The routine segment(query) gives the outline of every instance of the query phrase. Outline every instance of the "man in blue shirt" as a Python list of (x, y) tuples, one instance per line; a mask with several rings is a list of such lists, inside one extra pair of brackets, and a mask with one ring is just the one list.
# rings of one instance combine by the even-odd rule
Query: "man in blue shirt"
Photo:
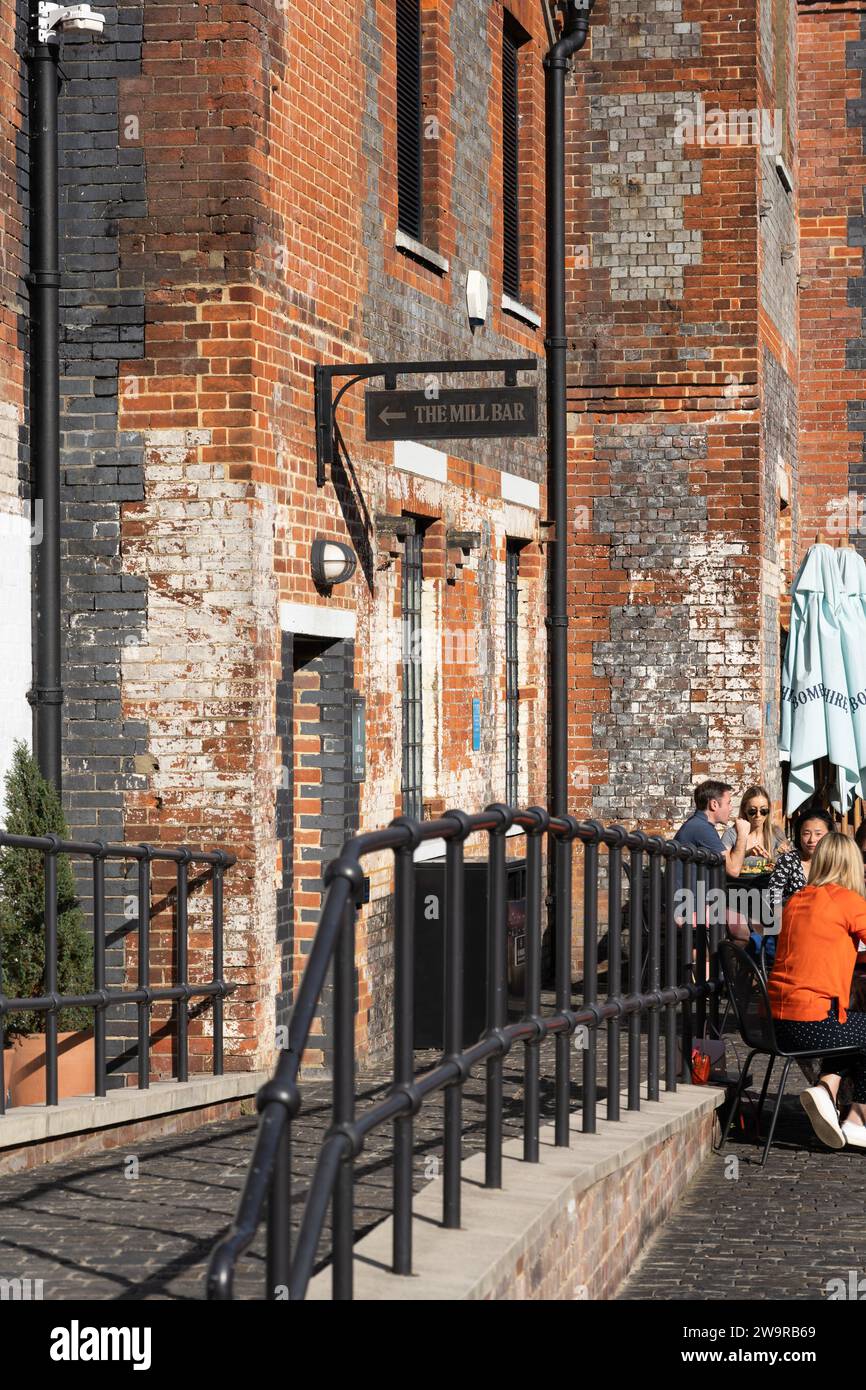
[(717, 826), (726, 827), (730, 821), (732, 808), (730, 784), (708, 780), (698, 786), (694, 791), (695, 810), (676, 832), (674, 838), (683, 845), (703, 847), (713, 853), (723, 853), (727, 870), (734, 876), (738, 875), (743, 865), (747, 840), (751, 827), (747, 820), (738, 817), (735, 822), (737, 837), (735, 845), (730, 850), (723, 850)]
[(751, 828), (749, 822), (741, 817), (735, 820), (737, 838), (734, 846), (729, 849), (723, 848), (717, 826), (725, 826), (730, 822), (732, 810), (730, 785), (714, 780), (707, 780), (699, 785), (694, 792), (695, 810), (676, 832), (674, 839), (682, 845), (704, 848), (713, 853), (723, 855), (726, 869), (733, 877), (738, 876), (744, 861), (748, 836)]

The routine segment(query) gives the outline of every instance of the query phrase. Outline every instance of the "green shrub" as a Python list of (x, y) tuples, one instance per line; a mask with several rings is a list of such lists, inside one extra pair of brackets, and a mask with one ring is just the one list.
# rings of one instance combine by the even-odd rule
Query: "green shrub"
[[(0, 852), (0, 963), (3, 991), (8, 997), (29, 998), (45, 993), (44, 859), (40, 851), (6, 848)], [(9, 834), (36, 837), (52, 833), (68, 839), (69, 831), (56, 789), (43, 778), (34, 759), (24, 743), (16, 743), (12, 765), (5, 779), (6, 811), (1, 824)], [(57, 856), (58, 938), (58, 993), (83, 994), (93, 990), (92, 943), (83, 925), (83, 914), (78, 905), (72, 867), (67, 855)], [(9, 1035), (44, 1032), (45, 1014), (38, 1012), (7, 1014), (6, 1025)], [(81, 1008), (60, 1011), (59, 1020), (61, 1032), (91, 1026), (93, 1010)]]

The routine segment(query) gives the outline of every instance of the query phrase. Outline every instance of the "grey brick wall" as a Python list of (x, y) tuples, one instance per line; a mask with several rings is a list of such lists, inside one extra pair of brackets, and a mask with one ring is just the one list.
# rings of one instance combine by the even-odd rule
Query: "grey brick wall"
[(593, 238), (593, 265), (610, 271), (612, 300), (654, 300), (683, 297), (685, 267), (701, 264), (702, 236), (700, 229), (685, 226), (685, 200), (701, 193), (701, 161), (686, 158), (675, 137), (679, 109), (695, 109), (697, 98), (694, 93), (645, 91), (590, 97), (591, 128), (607, 139), (607, 158), (592, 166), (592, 197), (607, 200), (608, 228)]
[(593, 674), (610, 680), (610, 708), (593, 720), (593, 747), (609, 754), (608, 784), (593, 788), (593, 814), (602, 820), (673, 820), (692, 779), (692, 751), (707, 748), (708, 722), (690, 703), (691, 688), (709, 682), (705, 643), (696, 640), (689, 585), (707, 530), (707, 499), (690, 487), (689, 472), (693, 461), (707, 457), (705, 432), (697, 425), (667, 426), (626, 425), (595, 428), (595, 458), (610, 471), (610, 495), (598, 498), (594, 504), (593, 529), (611, 536), (611, 568), (625, 570), (629, 583), (652, 579), (658, 587), (658, 598), (611, 608), (609, 639), (593, 643)]
[(594, 25), (592, 31), (592, 54), (596, 60), (625, 62), (636, 59), (682, 59), (701, 55), (701, 27), (699, 23), (684, 19), (682, 0), (639, 0), (607, 0), (607, 23)]
[[(763, 530), (767, 577), (784, 561), (778, 546), (779, 509), (778, 502), (778, 470), (780, 461), (788, 464), (791, 474), (792, 533), (796, 536), (799, 523), (797, 478), (798, 404), (795, 385), (770, 352), (765, 349), (763, 359), (762, 457), (764, 464), (763, 504), (764, 508)], [(768, 679), (763, 717), (767, 741), (768, 788), (773, 796), (781, 797), (781, 774), (778, 763), (777, 742), (780, 719), (779, 689), (782, 655), (780, 643), (780, 595), (787, 587), (787, 576), (781, 572), (775, 589), (769, 581), (764, 587), (764, 634), (763, 667)]]

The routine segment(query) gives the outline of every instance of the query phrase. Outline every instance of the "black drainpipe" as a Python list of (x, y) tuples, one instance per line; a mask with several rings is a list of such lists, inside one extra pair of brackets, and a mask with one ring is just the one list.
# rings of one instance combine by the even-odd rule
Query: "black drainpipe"
[(566, 360), (567, 356), (565, 278), (565, 80), (571, 56), (585, 45), (594, 0), (569, 0), (562, 36), (545, 55), (546, 139), (546, 266), (547, 292), (546, 353), (548, 456), (548, 514), (553, 527), (553, 539), (549, 547), (549, 728), (550, 750), (549, 757), (551, 810), (558, 816), (568, 812), (568, 756), (567, 525)]
[[(565, 80), (570, 58), (585, 45), (594, 0), (567, 0), (562, 36), (545, 55), (546, 163), (546, 257), (547, 309), (546, 334), (548, 462), (548, 516), (553, 526), (548, 571), (549, 787), (551, 811), (559, 817), (568, 813), (568, 732), (567, 493), (565, 237)], [(558, 840), (555, 856), (552, 913), (554, 949), (556, 1005), (558, 1010), (571, 1008), (571, 962), (569, 946), (569, 919), (571, 912), (571, 885), (568, 879), (564, 844)], [(555, 1088), (558, 1096), (555, 1144), (567, 1148), (570, 1081), (569, 1035), (557, 1034)]]
[(34, 0), (30, 55), (31, 130), (30, 134), (31, 204), (31, 269), (29, 277), (31, 310), (30, 401), (30, 436), (36, 525), (40, 524), (37, 504), (41, 504), (42, 541), (34, 546), (36, 617), (34, 679), (28, 699), (34, 710), (34, 742), (41, 774), (60, 791), (61, 781), (61, 638), (60, 559), (59, 396), (59, 295), (60, 281), (58, 215), (58, 44), (38, 43)]

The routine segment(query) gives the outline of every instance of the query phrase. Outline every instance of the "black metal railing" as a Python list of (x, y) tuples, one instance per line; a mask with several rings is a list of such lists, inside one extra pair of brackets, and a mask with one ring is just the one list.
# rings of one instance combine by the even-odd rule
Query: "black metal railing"
[[(223, 932), (224, 872), (237, 861), (234, 855), (221, 850), (199, 851), (190, 848), (66, 840), (52, 834), (37, 838), (0, 833), (0, 851), (35, 851), (43, 856), (44, 900), (44, 994), (29, 998), (5, 997), (3, 990), (2, 934), (0, 938), (0, 1115), (5, 1114), (6, 1088), (4, 1061), (7, 1021), (17, 1013), (42, 1013), (45, 1017), (46, 1105), (58, 1104), (58, 1046), (59, 1014), (66, 1009), (93, 1009), (94, 1021), (94, 1094), (105, 1097), (107, 1086), (107, 1014), (112, 1007), (135, 1005), (137, 1010), (137, 1055), (138, 1087), (149, 1088), (151, 1067), (150, 1009), (154, 1003), (168, 1002), (174, 1004), (177, 1081), (188, 1081), (190, 1001), (212, 1001), (212, 1074), (223, 1074), (224, 1000), (237, 987), (223, 978)], [(92, 860), (93, 991), (69, 996), (58, 992), (58, 909), (57, 868), (59, 855)], [(137, 900), (134, 920), (125, 924), (136, 935), (137, 985), (133, 988), (107, 986), (106, 960), (107, 921), (106, 902), (106, 863), (110, 861), (137, 862)], [(169, 895), (174, 914), (171, 948), (174, 963), (174, 984), (151, 985), (152, 864), (165, 862), (175, 865), (175, 883)], [(211, 980), (199, 983), (189, 983), (189, 895), (210, 885), (211, 900)], [(159, 942), (161, 959), (169, 945), (161, 928)], [(203, 866), (195, 882), (190, 882), (190, 866)]]
[[(394, 1130), (393, 1199), (393, 1271), (411, 1274), (413, 1119), (429, 1096), (444, 1090), (443, 1226), (460, 1226), (463, 1085), (475, 1067), (486, 1067), (485, 1172), (487, 1187), (502, 1186), (503, 1058), (517, 1042), (524, 1046), (523, 1140), (525, 1161), (539, 1161), (541, 1041), (555, 1037), (555, 1143), (568, 1147), (572, 1091), (570, 1038), (579, 1025), (588, 1029), (582, 1068), (582, 1130), (596, 1131), (598, 1030), (607, 1028), (607, 1119), (619, 1120), (622, 1020), (627, 1028), (627, 1108), (637, 1111), (641, 1106), (642, 1018), (646, 1015), (646, 1098), (660, 1097), (660, 1038), (665, 1033), (665, 1089), (675, 1091), (679, 1072), (688, 1079), (691, 1041), (718, 1012), (716, 949), (723, 915), (705, 913), (701, 895), (720, 884), (722, 857), (622, 828), (550, 816), (541, 807), (519, 812), (498, 804), (472, 816), (456, 810), (431, 823), (398, 818), (388, 828), (351, 839), (323, 875), (328, 894), (291, 1018), (287, 1046), (258, 1098), (260, 1120), (255, 1149), (234, 1223), (212, 1253), (208, 1274), (208, 1298), (231, 1299), (237, 1262), (254, 1239), (267, 1203), (266, 1298), (303, 1299), (312, 1275), (329, 1202), (332, 1206), (332, 1274), (334, 1299), (353, 1297), (353, 1164), (371, 1131), (392, 1123)], [(355, 1116), (355, 926), (365, 884), (361, 860), (386, 850), (394, 854), (394, 1078), (383, 1098)], [(413, 1053), (414, 850), (432, 838), (446, 841), (444, 1055), (433, 1069), (416, 1074)], [(291, 1236), (292, 1180), (292, 1123), (301, 1106), (298, 1070), (332, 961), (334, 968), (333, 1122), (318, 1155), (293, 1251)], [(478, 834), (488, 836), (487, 967), (487, 1027), (482, 1037), (467, 1047), (463, 1038), (464, 844)], [(509, 1024), (507, 991), (506, 834), (515, 825), (524, 833), (526, 857), (526, 971), (524, 1017)], [(555, 867), (555, 1003), (546, 1017), (542, 1013), (542, 909), (546, 873), (541, 843), (546, 839)], [(581, 1005), (573, 1007), (571, 971), (574, 843), (583, 844), (583, 983)], [(608, 992), (604, 1003), (598, 1000), (599, 850), (607, 850)], [(622, 883), (624, 868), (629, 879), (628, 990), (622, 993)], [(682, 1062), (677, 1063), (677, 1013), (682, 1010)]]

